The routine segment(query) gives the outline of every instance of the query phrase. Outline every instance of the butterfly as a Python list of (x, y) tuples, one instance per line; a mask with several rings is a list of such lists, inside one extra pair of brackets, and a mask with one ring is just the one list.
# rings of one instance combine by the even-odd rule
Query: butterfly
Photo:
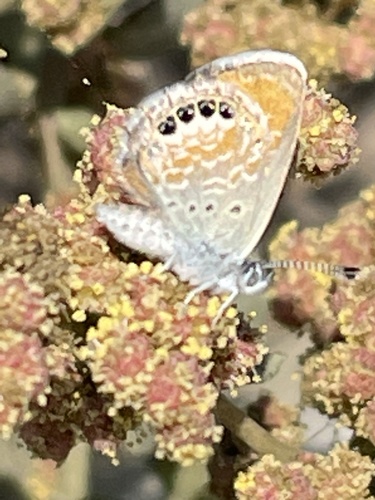
[[(104, 204), (97, 206), (97, 218), (118, 241), (129, 247), (161, 260), (184, 281), (189, 282), (193, 288), (186, 298), (186, 304), (199, 292), (210, 290), (214, 293), (227, 293), (228, 297), (219, 311), (219, 316), (240, 292), (250, 295), (264, 290), (268, 285), (275, 267), (288, 267), (287, 261), (276, 263), (260, 261), (251, 257), (273, 215), (291, 165), (299, 133), (307, 84), (307, 72), (302, 62), (291, 54), (269, 50), (246, 52), (218, 59), (193, 71), (185, 80), (159, 90), (142, 100), (133, 111), (124, 131), (124, 154), (122, 158), (124, 185), (134, 204)], [(321, 264), (329, 273), (333, 269), (327, 264)]]

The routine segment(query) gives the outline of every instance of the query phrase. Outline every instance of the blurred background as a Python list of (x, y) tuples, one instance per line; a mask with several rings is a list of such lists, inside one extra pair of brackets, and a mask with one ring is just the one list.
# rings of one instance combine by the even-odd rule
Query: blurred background
[[(199, 0), (140, 0), (92, 2), (93, 10), (82, 19), (81, 2), (50, 2), (0, 0), (0, 206), (3, 211), (16, 201), (20, 194), (29, 193), (34, 203), (59, 204), (74, 194), (71, 175), (86, 146), (79, 130), (88, 126), (93, 113), (104, 115), (104, 101), (121, 107), (132, 106), (152, 91), (182, 78), (189, 72), (191, 61), (189, 46), (180, 44), (180, 35), (185, 15), (203, 2)], [(27, 452), (12, 441), (0, 443), (0, 499), (121, 500), (210, 498), (202, 489), (208, 475), (204, 467), (198, 466), (182, 470), (172, 464), (152, 460), (152, 441), (145, 438), (140, 445), (135, 442), (133, 448), (124, 447), (119, 467), (113, 466), (109, 459), (91, 451), (84, 443), (75, 448), (64, 465), (57, 470), (50, 461), (31, 460)], [(360, 163), (341, 175), (330, 179), (319, 189), (301, 181), (289, 182), (268, 233), (270, 237), (281, 223), (291, 219), (298, 219), (303, 227), (320, 225), (334, 217), (339, 207), (355, 198), (360, 190), (374, 182), (375, 87), (372, 80), (355, 84), (345, 79), (330, 84), (327, 88), (358, 117), (359, 144), (362, 150)], [(297, 345), (294, 335), (284, 348), (293, 357), (305, 348)], [(266, 307), (263, 301), (259, 306), (267, 322)], [(288, 374), (298, 366), (290, 362)]]

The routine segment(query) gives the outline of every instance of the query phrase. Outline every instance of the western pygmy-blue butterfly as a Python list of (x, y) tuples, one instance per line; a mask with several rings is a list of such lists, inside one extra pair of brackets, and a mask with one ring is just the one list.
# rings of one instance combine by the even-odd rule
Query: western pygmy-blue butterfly
[[(302, 62), (291, 54), (268, 50), (247, 52), (218, 59), (192, 72), (186, 79), (154, 93), (142, 100), (134, 111), (124, 131), (124, 145), (123, 172), (126, 186), (135, 204), (101, 205), (97, 207), (97, 217), (119, 241), (129, 247), (160, 259), (182, 279), (194, 287), (187, 298), (187, 302), (197, 293), (204, 290), (230, 294), (220, 313), (229, 305), (238, 293), (254, 294), (268, 286), (273, 267), (287, 267), (289, 263), (269, 263), (251, 259), (251, 254), (259, 242), (271, 218), (287, 177), (299, 133), (306, 86), (307, 72)], [(321, 265), (313, 268), (329, 272), (340, 271), (340, 266)]]

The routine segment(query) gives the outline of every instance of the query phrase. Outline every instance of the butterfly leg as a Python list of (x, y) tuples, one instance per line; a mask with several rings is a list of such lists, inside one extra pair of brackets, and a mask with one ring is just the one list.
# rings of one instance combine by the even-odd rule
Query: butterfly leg
[(175, 256), (173, 253), (163, 264), (163, 270), (165, 271), (169, 271), (173, 266), (173, 264), (175, 260)]
[(225, 311), (232, 303), (240, 291), (237, 288), (233, 290), (232, 291), (228, 297), (220, 307), (218, 311), (211, 324), (212, 327), (214, 327), (223, 315)]
[[(218, 311), (211, 324), (212, 327), (214, 327), (220, 319), (225, 311), (232, 303), (240, 291), (236, 287), (220, 307)], [(195, 296), (204, 291), (210, 289), (217, 284), (217, 280), (211, 280), (213, 281), (208, 281), (193, 289), (186, 296), (184, 301), (184, 305), (187, 306)]]
[(205, 282), (198, 286), (192, 289), (186, 296), (184, 300), (184, 303), (186, 307), (192, 300), (195, 296), (202, 292), (211, 288), (216, 284), (216, 280), (211, 280), (213, 281), (209, 281)]

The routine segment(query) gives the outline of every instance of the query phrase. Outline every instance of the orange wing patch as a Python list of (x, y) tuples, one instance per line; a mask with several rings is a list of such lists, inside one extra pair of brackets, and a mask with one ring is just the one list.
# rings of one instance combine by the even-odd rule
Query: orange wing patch
[[(219, 75), (221, 80), (237, 85), (253, 99), (258, 102), (261, 107), (268, 116), (271, 129), (281, 131), (286, 127), (292, 115), (296, 108), (292, 93), (293, 89), (287, 87), (279, 76), (280, 81), (271, 76), (263, 75), (248, 75), (242, 68), (241, 72), (237, 70), (231, 70)], [(278, 73), (280, 73), (280, 67), (278, 67)]]

